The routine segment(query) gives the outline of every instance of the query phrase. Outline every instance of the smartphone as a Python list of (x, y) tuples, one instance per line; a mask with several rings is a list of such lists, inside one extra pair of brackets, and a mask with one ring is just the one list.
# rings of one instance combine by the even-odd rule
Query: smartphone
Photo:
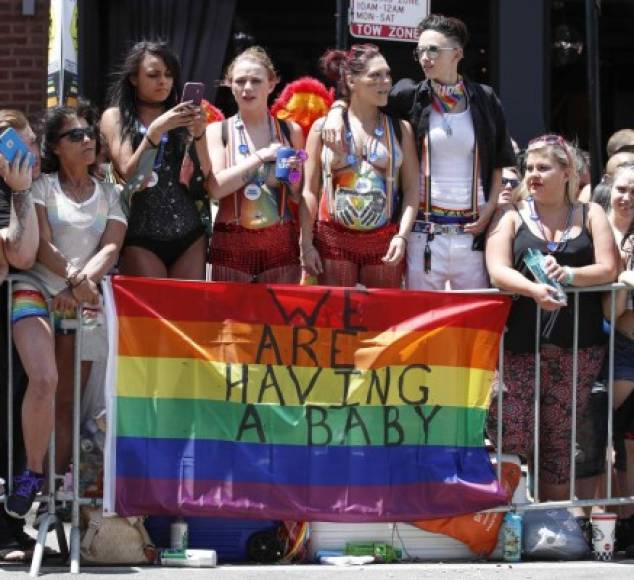
[(9, 127), (0, 134), (0, 153), (6, 158), (9, 163), (12, 163), (16, 155), (20, 153), (24, 158), (25, 154), (28, 158), (29, 166), (33, 166), (35, 160), (34, 155), (30, 153), (28, 148), (14, 128)]
[(203, 95), (205, 88), (205, 84), (198, 82), (188, 82), (184, 85), (181, 102), (192, 101), (193, 105), (200, 106)]

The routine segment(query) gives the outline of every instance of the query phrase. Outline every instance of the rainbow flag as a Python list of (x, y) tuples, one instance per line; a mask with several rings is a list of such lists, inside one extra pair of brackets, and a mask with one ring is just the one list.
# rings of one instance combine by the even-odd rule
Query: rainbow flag
[(121, 515), (170, 514), (354, 522), (381, 521), (411, 521), (474, 512), (506, 503), (506, 495), (499, 485), (483, 445), (483, 431), (501, 334), (509, 311), (509, 299), (503, 296), (225, 283), (212, 283), (115, 277), (113, 284), (118, 323), (118, 345), (110, 376), (110, 439), (107, 447), (106, 508)]

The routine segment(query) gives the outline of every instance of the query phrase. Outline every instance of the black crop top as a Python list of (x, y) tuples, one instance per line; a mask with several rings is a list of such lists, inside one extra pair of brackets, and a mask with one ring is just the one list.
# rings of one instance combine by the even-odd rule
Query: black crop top
[[(513, 301), (507, 324), (507, 332), (505, 336), (505, 349), (517, 353), (535, 352), (536, 302), (531, 298), (520, 296)], [(606, 337), (602, 330), (603, 316), (601, 302), (601, 294), (597, 292), (584, 292), (579, 295), (580, 314), (579, 319), (579, 349), (605, 343)], [(555, 254), (558, 264), (573, 267), (589, 265), (594, 263), (594, 248), (592, 238), (587, 228), (587, 204), (583, 204), (583, 223), (581, 232), (577, 237), (569, 239), (562, 250)], [(549, 337), (542, 336), (542, 344), (552, 344), (560, 347), (571, 348), (573, 344), (574, 312), (574, 295), (569, 295), (568, 305), (560, 309)], [(520, 214), (522, 221), (513, 242), (513, 267), (532, 280), (534, 279), (522, 261), (524, 254), (528, 248), (538, 249), (544, 254), (548, 253), (545, 240), (534, 235)], [(551, 315), (551, 312), (542, 311), (542, 331)]]

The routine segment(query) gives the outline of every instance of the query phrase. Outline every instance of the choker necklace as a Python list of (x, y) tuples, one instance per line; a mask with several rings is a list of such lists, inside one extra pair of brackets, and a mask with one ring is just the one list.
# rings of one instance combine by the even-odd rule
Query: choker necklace
[(457, 83), (450, 85), (441, 84), (435, 81), (431, 81), (432, 91), (432, 106), (442, 117), (443, 128), (447, 136), (451, 136), (453, 133), (450, 125), (446, 117), (461, 101), (465, 95), (465, 89), (463, 79), (459, 75)]
[(530, 218), (537, 223), (542, 236), (546, 243), (546, 247), (549, 253), (556, 253), (562, 251), (565, 247), (570, 235), (570, 231), (572, 227), (572, 217), (574, 212), (574, 208), (573, 204), (570, 204), (563, 232), (561, 238), (558, 242), (553, 240), (548, 240), (545, 230), (537, 209), (534, 198), (531, 196), (527, 198), (530, 211)]
[[(362, 149), (367, 152), (368, 149), (367, 142), (373, 139), (373, 146), (367, 156), (370, 163), (374, 163), (378, 158), (377, 149), (379, 143), (385, 132), (381, 122), (381, 113), (379, 112), (377, 116), (376, 126), (373, 131), (373, 135), (374, 139), (371, 137), (366, 141)], [(353, 165), (358, 161), (357, 149), (352, 130), (351, 129), (347, 112), (344, 115), (344, 121), (346, 128), (345, 138), (348, 144), (348, 153), (346, 158), (348, 165)]]

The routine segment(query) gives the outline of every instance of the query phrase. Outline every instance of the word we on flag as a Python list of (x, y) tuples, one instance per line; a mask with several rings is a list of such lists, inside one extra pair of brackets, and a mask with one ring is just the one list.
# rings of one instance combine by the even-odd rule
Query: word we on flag
[(500, 505), (506, 501), (483, 445), (483, 432), (501, 335), (509, 309), (509, 299), (502, 296), (225, 283), (209, 283), (119, 277), (113, 281), (118, 323), (118, 347), (111, 391), (115, 418), (110, 432), (112, 509), (121, 515), (152, 514), (208, 515), (274, 519), (341, 521), (410, 521), (467, 513)]

